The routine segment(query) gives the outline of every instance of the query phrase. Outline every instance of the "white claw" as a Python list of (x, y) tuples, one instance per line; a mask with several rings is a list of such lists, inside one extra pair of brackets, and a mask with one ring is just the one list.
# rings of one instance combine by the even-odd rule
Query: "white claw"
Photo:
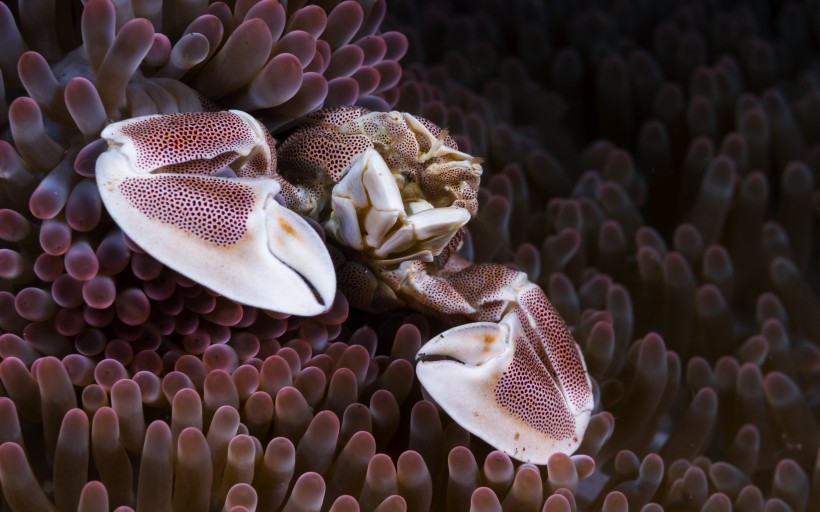
[[(302, 298), (304, 305), (295, 306), (311, 311), (300, 315), (312, 315), (327, 309), (332, 305), (336, 291), (336, 280), (332, 262), (323, 241), (307, 221), (297, 214), (279, 204), (272, 195), (268, 195), (265, 205), (268, 249), (273, 257), (281, 262), (313, 288), (313, 298), (309, 297), (301, 285), (293, 289), (298, 291), (298, 298)], [(291, 301), (286, 292), (283, 298)], [(280, 284), (277, 280), (276, 285), (285, 286), (284, 282)], [(285, 312), (280, 307), (277, 311)]]
[(357, 220), (358, 215), (354, 201), (349, 198), (333, 196), (332, 201), (333, 213), (330, 220), (325, 225), (325, 229), (335, 238), (353, 249), (361, 251), (365, 250), (360, 226)]
[[(381, 156), (374, 149), (368, 149), (353, 160), (350, 169), (333, 189), (332, 200), (333, 213), (326, 227), (332, 234), (354, 249), (362, 251), (379, 245), (385, 236), (394, 226), (399, 219), (404, 217), (402, 200), (394, 178)], [(359, 219), (363, 213), (364, 223)]]
[[(273, 173), (272, 150), (266, 141), (264, 128), (249, 116), (228, 112), (217, 112), (138, 118), (109, 125), (102, 134), (109, 142), (109, 149), (99, 157), (96, 167), (97, 184), (104, 204), (111, 216), (127, 235), (152, 256), (175, 271), (230, 299), (248, 305), (289, 314), (316, 315), (329, 308), (335, 295), (335, 272), (321, 238), (305, 220), (281, 206), (273, 199), (281, 188), (275, 180), (265, 178)], [(229, 178), (214, 176), (225, 166), (232, 166), (239, 175), (260, 177)], [(182, 128), (197, 130), (201, 137), (194, 137)]]
[(458, 207), (443, 207), (424, 210), (407, 217), (404, 224), (388, 238), (384, 240), (374, 253), (379, 258), (386, 259), (395, 254), (411, 252), (417, 254), (427, 251), (432, 255), (438, 253), (448, 243), (457, 230), (463, 226), (470, 220), (471, 216), (466, 209)]
[[(439, 372), (436, 376), (431, 369), (440, 364), (454, 364), (455, 368), (463, 370), (472, 367), (476, 367), (488, 364), (507, 366), (512, 355), (512, 351), (509, 345), (510, 332), (508, 327), (505, 323), (477, 322), (454, 327), (436, 336), (428, 342), (418, 354), (419, 362), (417, 372), (425, 387), (443, 377), (448, 372)], [(481, 370), (487, 374), (491, 367), (486, 367)], [(425, 373), (423, 378), (419, 372)]]
[(458, 230), (470, 220), (471, 215), (465, 208), (449, 207), (434, 208), (428, 202), (422, 208), (419, 201), (413, 200), (404, 205), (396, 180), (381, 156), (373, 149), (368, 149), (352, 162), (349, 172), (333, 187), (331, 203), (334, 211), (324, 227), (330, 234), (352, 248), (361, 251), (367, 251), (378, 260), (388, 264), (413, 258), (419, 258), (429, 261), (444, 248)]
[[(507, 303), (504, 316), (499, 323), (479, 322), (455, 327), (433, 338), (419, 350), (416, 373), (423, 387), (434, 401), (460, 425), (489, 444), (524, 462), (546, 464), (551, 455), (558, 452), (571, 453), (578, 449), (589, 421), (593, 405), (591, 387), (584, 362), (577, 346), (560, 318), (539, 289), (531, 283), (514, 280), (509, 287), (517, 302)], [(475, 300), (474, 294), (496, 298), (484, 305), (491, 306), (505, 296), (475, 283), (462, 289)]]
[[(101, 137), (109, 143), (109, 149), (115, 147), (134, 174), (143, 174), (148, 173), (156, 169), (156, 164), (143, 155), (140, 155), (136, 144), (133, 137), (126, 133), (129, 126), (135, 126), (127, 120), (107, 125), (101, 132)], [(177, 158), (167, 159), (166, 161), (170, 164), (183, 162), (186, 156), (178, 153)], [(150, 115), (137, 118), (142, 121), (161, 118), (161, 115)], [(210, 158), (217, 155), (209, 155)]]
[(382, 158), (375, 150), (369, 149), (364, 154), (362, 161), (364, 162), (362, 175), (361, 179), (371, 204), (373, 208), (384, 211), (389, 210), (403, 210), (403, 202), (393, 175), (387, 165)]
[(372, 207), (365, 215), (364, 226), (366, 234), (365, 243), (370, 247), (378, 247), (390, 230), (396, 223), (401, 215), (402, 211), (392, 210), (380, 210)]

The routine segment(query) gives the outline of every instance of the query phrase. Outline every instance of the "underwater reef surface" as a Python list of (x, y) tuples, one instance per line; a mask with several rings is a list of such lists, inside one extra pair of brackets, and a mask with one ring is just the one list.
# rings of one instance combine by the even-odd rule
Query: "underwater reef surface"
[[(820, 2), (620, 1), (595, 2), (367, 0), (315, 2), (171, 0), (31, 0), (0, 2), (0, 488), (3, 510), (98, 510), (477, 511), (812, 511), (820, 503)], [(500, 262), (524, 270), (545, 292), (571, 328), (585, 355), (597, 402), (579, 452), (552, 456), (547, 467), (518, 463), (468, 433), (425, 399), (413, 371), (418, 347), (447, 326), (409, 310), (375, 315), (352, 309), (342, 293), (321, 317), (302, 318), (261, 311), (218, 296), (165, 267), (130, 242), (105, 213), (93, 178), (101, 128), (108, 122), (145, 114), (230, 108), (249, 110), (279, 136), (301, 115), (325, 106), (352, 105), (412, 112), (447, 128), (462, 150), (484, 158), (478, 216), (470, 224), (462, 253), (477, 262)]]

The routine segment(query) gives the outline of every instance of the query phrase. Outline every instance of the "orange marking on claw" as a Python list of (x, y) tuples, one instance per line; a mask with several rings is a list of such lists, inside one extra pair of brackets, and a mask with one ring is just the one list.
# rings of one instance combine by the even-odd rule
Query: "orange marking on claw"
[(284, 217), (279, 217), (278, 221), (281, 228), (289, 235), (298, 238), (299, 236), (298, 232), (294, 228)]

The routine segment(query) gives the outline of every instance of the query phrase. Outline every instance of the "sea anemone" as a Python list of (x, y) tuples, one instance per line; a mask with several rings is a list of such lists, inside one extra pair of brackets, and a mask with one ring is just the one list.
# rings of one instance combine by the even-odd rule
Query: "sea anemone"
[[(163, 267), (131, 242), (105, 216), (93, 182), (93, 163), (102, 148), (96, 137), (106, 121), (135, 115), (216, 108), (216, 103), (250, 109), (273, 125), (285, 124), (318, 107), (356, 102), (389, 107), (383, 94), (394, 86), (400, 72), (396, 61), (407, 48), (401, 34), (377, 32), (384, 13), (384, 2), (343, 2), (328, 11), (311, 5), (289, 11), (276, 1), (240, 2), (230, 10), (226, 4), (200, 2), (182, 9), (160, 4), (114, 4), (107, 0), (93, 0), (67, 13), (79, 18), (79, 26), (57, 24), (53, 5), (46, 16), (21, 6), (14, 12), (5, 4), (0, 5), (4, 26), (3, 76), (8, 104), (8, 142), (1, 141), (4, 196), (3, 298), (4, 306), (3, 332), (23, 338), (40, 353), (62, 357), (74, 352), (90, 357), (103, 355), (109, 341), (125, 341), (133, 354), (121, 354), (123, 364), (158, 366), (149, 362), (164, 337), (174, 333), (173, 347), (162, 350), (166, 366), (183, 353), (204, 354), (212, 345), (243, 353), (229, 356), (242, 362), (260, 353), (265, 356), (277, 350), (270, 344), (287, 332), (299, 331), (299, 335), (321, 346), (337, 336), (347, 308), (342, 295), (324, 316), (302, 321), (259, 312), (217, 296)], [(17, 340), (5, 342), (4, 357), (15, 355), (22, 346)], [(351, 75), (371, 75), (370, 86), (362, 89)], [(30, 365), (37, 356), (30, 352), (23, 360)], [(40, 39), (26, 40), (24, 34), (40, 34)], [(232, 342), (232, 328), (243, 330)]]
[[(574, 330), (600, 394), (599, 412), (589, 429), (608, 431), (594, 453), (596, 473), (581, 482), (574, 498), (580, 510), (655, 507), (720, 510), (759, 501), (803, 511), (811, 499), (809, 483), (818, 452), (816, 381), (818, 360), (816, 319), (807, 312), (818, 310), (818, 216), (810, 209), (819, 199), (811, 130), (804, 113), (813, 96), (810, 29), (799, 16), (815, 11), (805, 3), (790, 3), (771, 12), (687, 2), (666, 13), (658, 7), (581, 7), (518, 2), (508, 8), (492, 1), (467, 10), (461, 3), (397, 2), (390, 5), (411, 43), (398, 108), (421, 112), (450, 129), (455, 139), (487, 157), (477, 223), (471, 223), (468, 252), (477, 261), (498, 261), (528, 271)], [(788, 502), (774, 483), (786, 468), (797, 471)], [(790, 426), (781, 404), (789, 403), (806, 424)], [(436, 36), (448, 24), (450, 39)]]
[[(450, 2), (405, 1), (281, 2), (274, 0), (131, 2), (81, 1), (0, 3), (0, 489), (11, 510), (205, 509), (252, 510), (605, 510), (808, 510), (819, 501), (820, 292), (820, 159), (816, 2), (723, 5), (699, 1), (674, 3)], [(232, 302), (167, 269), (126, 238), (107, 216), (93, 182), (99, 132), (108, 122), (144, 114), (236, 108), (249, 110), (278, 135), (319, 106), (350, 105), (412, 112), (447, 128), (463, 150), (486, 159), (477, 215), (461, 253), (478, 262), (492, 261), (519, 268), (544, 289), (583, 349), (596, 398), (596, 408), (577, 454), (555, 454), (545, 467), (518, 463), (472, 436), (426, 400), (414, 376), (415, 353), (442, 324), (409, 311), (375, 315), (352, 309), (341, 292), (328, 312), (315, 318), (289, 317)]]

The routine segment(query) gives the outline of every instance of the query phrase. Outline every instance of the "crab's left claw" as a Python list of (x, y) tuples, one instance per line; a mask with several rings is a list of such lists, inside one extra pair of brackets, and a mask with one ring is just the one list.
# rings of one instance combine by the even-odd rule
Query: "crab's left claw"
[(417, 375), (425, 390), (459, 425), (520, 461), (544, 464), (555, 452), (572, 453), (579, 446), (589, 420), (593, 405), (591, 387), (582, 355), (560, 316), (550, 304), (542, 290), (526, 279), (526, 275), (493, 265), (486, 264), (473, 266), (445, 280), (436, 277), (440, 299), (444, 302), (458, 301), (458, 296), (466, 299), (463, 311), (468, 312), (467, 303), (475, 308), (474, 318), (495, 320), (498, 315), (504, 316), (499, 323), (479, 322), (455, 327), (433, 338), (418, 353)]
[(301, 217), (278, 204), (274, 198), (281, 188), (271, 177), (275, 172), (275, 154), (265, 127), (246, 114), (232, 111), (143, 117), (111, 124), (101, 134), (109, 143), (109, 149), (99, 157), (96, 167), (96, 179), (103, 202), (114, 220), (132, 240), (152, 256), (172, 269), (226, 297), (244, 304), (289, 314), (315, 315), (329, 308), (335, 295), (335, 272), (323, 242), (314, 229)]

